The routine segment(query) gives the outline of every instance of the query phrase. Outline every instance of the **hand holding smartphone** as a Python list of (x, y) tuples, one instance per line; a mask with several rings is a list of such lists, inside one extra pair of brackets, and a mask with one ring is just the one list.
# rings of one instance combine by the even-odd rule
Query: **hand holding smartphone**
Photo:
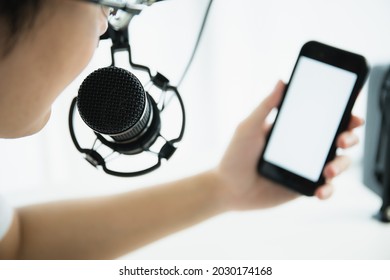
[(347, 128), (353, 106), (360, 90), (364, 84), (368, 73), (368, 66), (363, 56), (342, 50), (314, 41), (310, 41), (303, 46), (300, 52), (289, 82), (286, 88), (273, 126), (267, 138), (266, 144), (258, 164), (258, 172), (264, 176), (303, 194), (310, 196), (314, 194), (315, 190), (325, 182), (323, 171), (325, 164), (335, 157), (337, 136)]

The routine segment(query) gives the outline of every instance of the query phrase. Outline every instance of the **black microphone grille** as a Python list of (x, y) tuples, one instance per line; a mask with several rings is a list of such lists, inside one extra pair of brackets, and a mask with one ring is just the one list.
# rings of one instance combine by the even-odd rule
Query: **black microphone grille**
[(112, 66), (99, 69), (90, 74), (83, 82), (79, 90), (77, 100), (77, 104), (80, 115), (86, 124), (95, 131), (102, 134), (111, 135), (116, 135), (125, 132), (134, 126), (145, 115), (145, 111), (147, 104), (147, 99), (146, 94), (141, 83), (134, 74), (124, 69)]

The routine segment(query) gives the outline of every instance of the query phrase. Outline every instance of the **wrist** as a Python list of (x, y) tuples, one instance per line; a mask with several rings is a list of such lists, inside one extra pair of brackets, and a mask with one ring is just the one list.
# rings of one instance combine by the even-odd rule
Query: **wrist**
[(228, 187), (226, 182), (221, 174), (218, 169), (212, 169), (206, 173), (208, 177), (209, 183), (213, 190), (213, 197), (214, 203), (216, 206), (219, 212), (224, 213), (222, 212), (227, 212), (233, 210), (232, 204), (232, 196), (230, 191), (230, 188)]

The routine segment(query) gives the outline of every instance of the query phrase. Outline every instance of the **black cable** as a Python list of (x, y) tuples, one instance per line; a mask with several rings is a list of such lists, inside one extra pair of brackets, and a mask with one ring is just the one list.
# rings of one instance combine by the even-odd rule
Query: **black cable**
[(205, 13), (200, 30), (192, 53), (190, 58), (180, 79), (176, 86), (178, 88), (179, 88), (185, 77), (191, 65), (194, 58), (200, 42), (208, 17), (209, 13), (213, 0), (210, 0)]

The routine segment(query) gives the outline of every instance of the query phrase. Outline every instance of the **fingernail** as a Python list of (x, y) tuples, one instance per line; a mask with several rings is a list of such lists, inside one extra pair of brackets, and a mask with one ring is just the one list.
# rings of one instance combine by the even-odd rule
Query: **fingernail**
[(346, 140), (346, 141), (348, 145), (352, 145), (356, 143), (357, 143), (358, 139), (356, 135), (352, 134), (350, 136), (349, 134)]
[(332, 193), (332, 189), (330, 187), (326, 187), (322, 189), (321, 192), (321, 199), (326, 199), (330, 197)]

